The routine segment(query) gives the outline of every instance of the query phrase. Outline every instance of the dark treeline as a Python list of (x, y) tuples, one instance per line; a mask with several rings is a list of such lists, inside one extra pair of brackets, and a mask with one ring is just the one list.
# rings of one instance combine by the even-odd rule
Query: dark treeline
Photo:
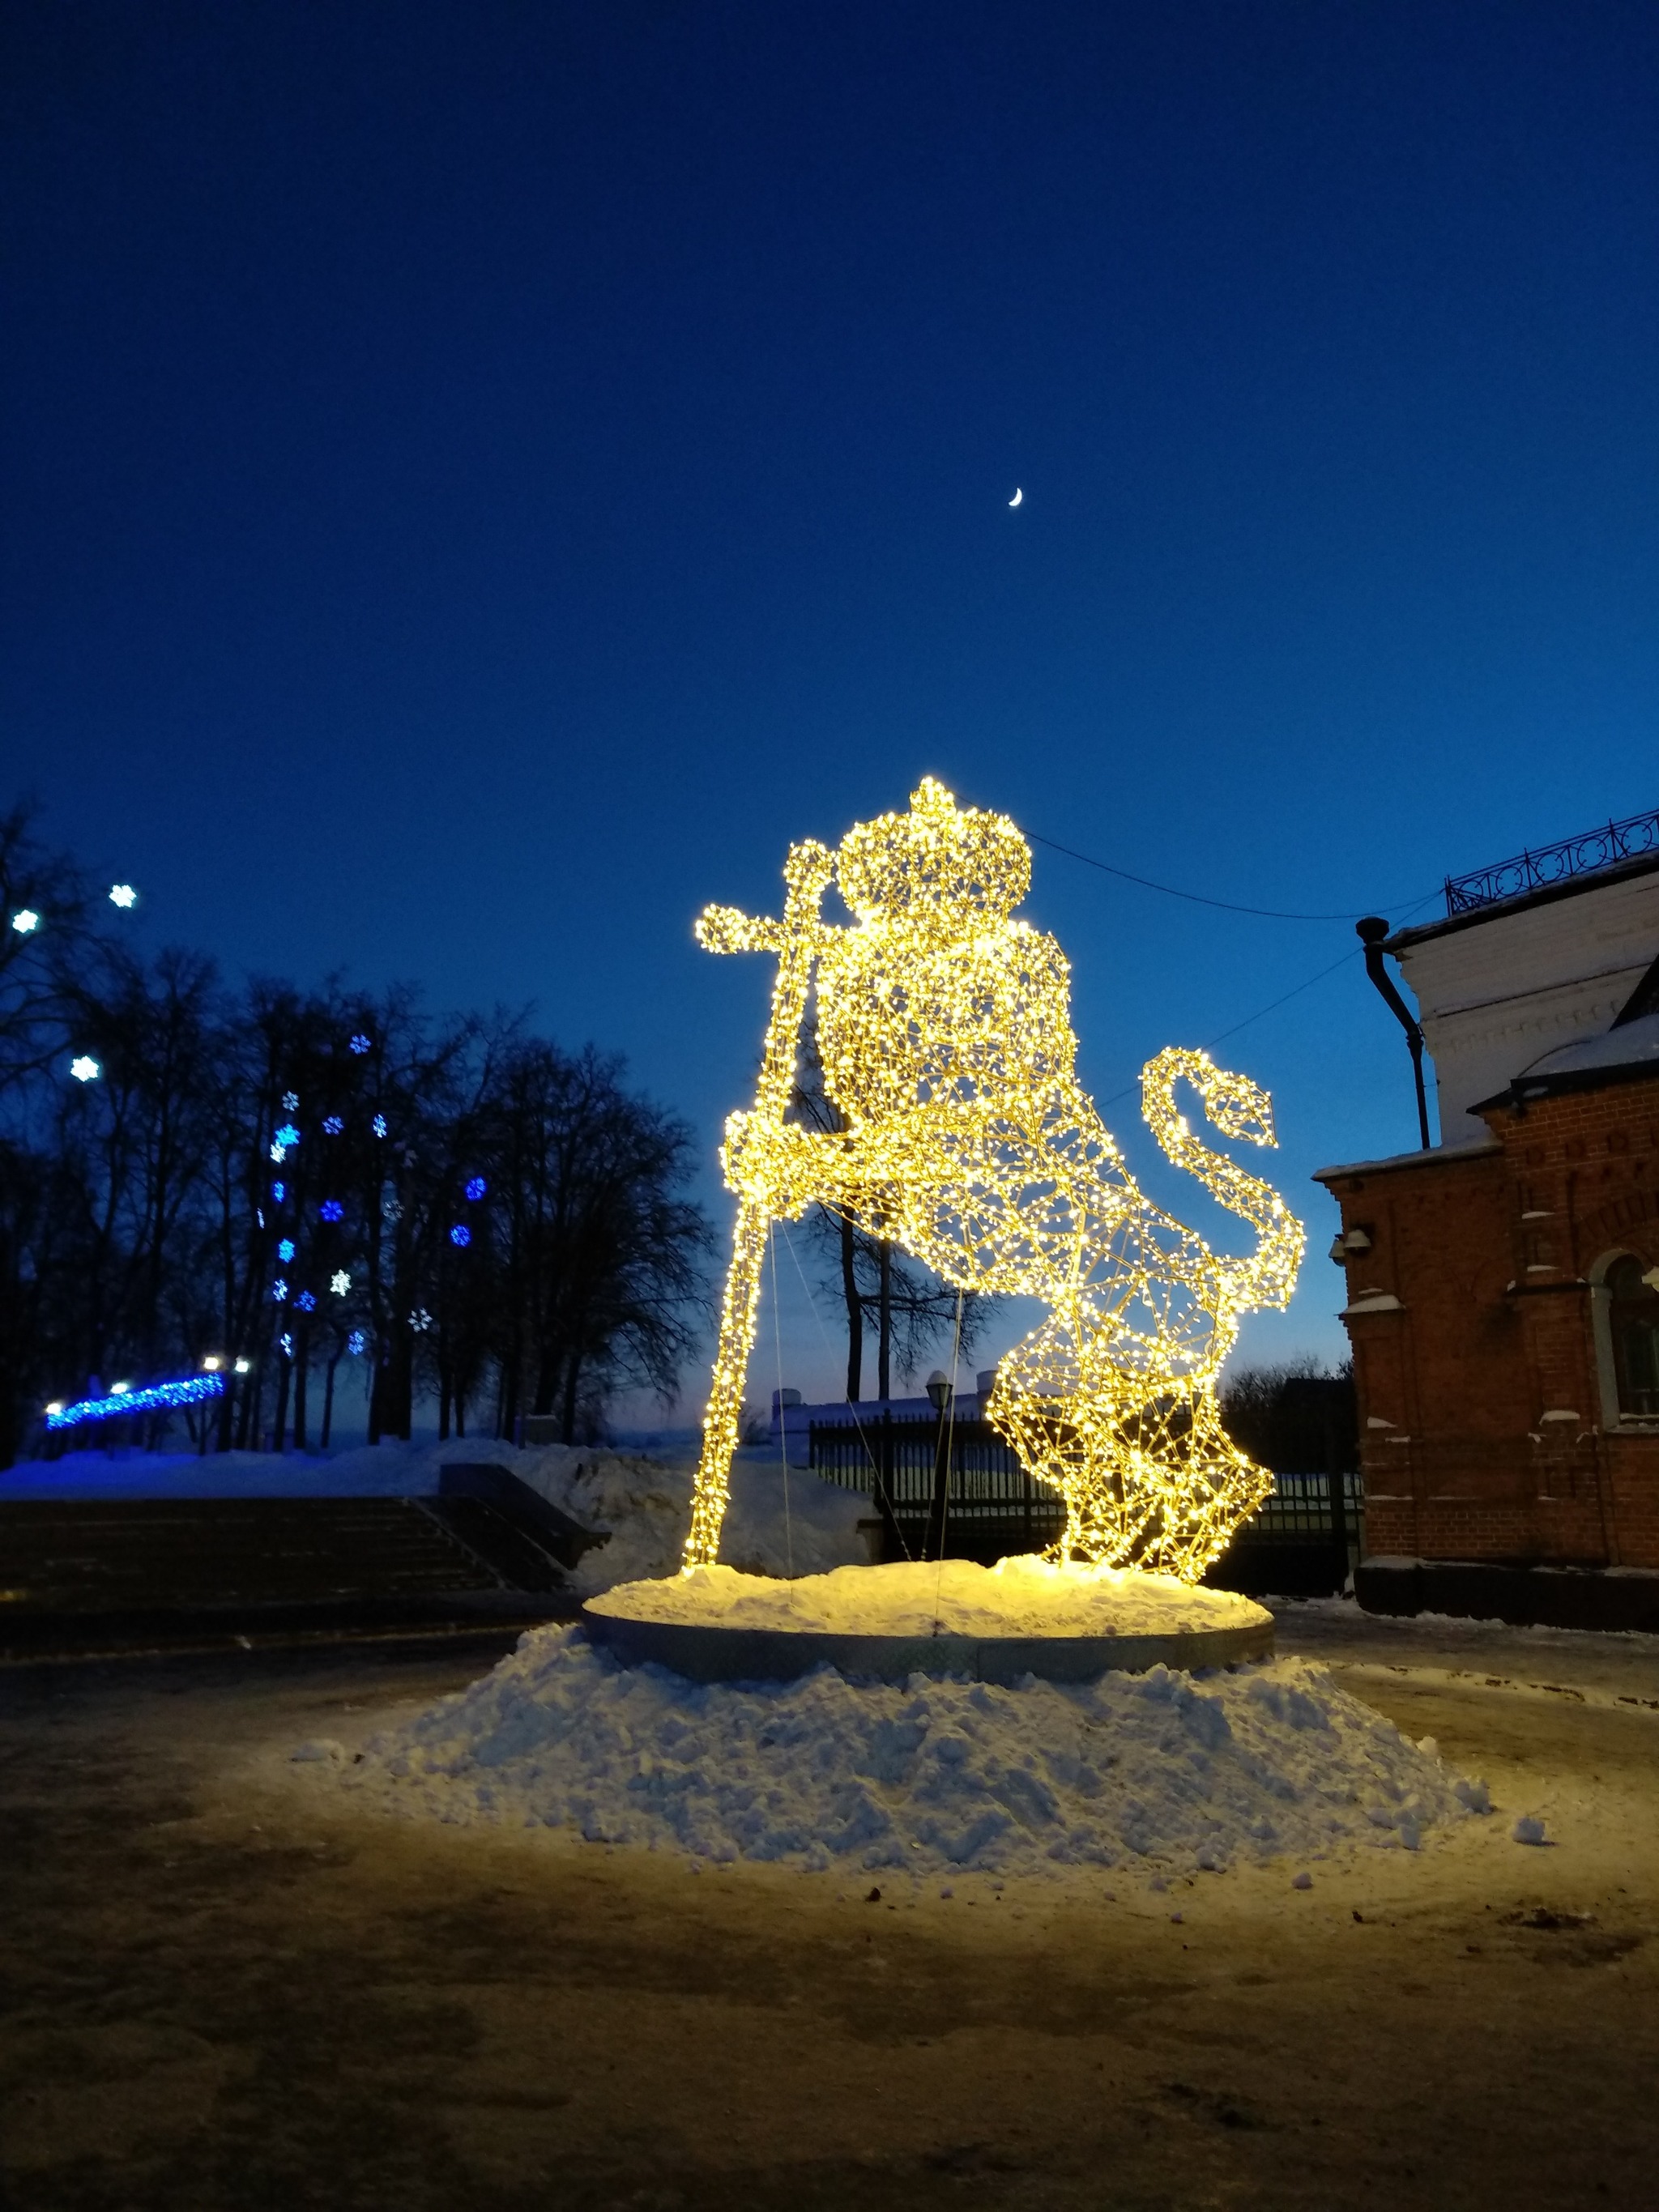
[(1224, 1423), (1235, 1441), (1262, 1466), (1277, 1474), (1346, 1474), (1358, 1469), (1358, 1406), (1351, 1361), (1331, 1373), (1316, 1359), (1305, 1358), (1298, 1361), (1240, 1369), (1228, 1377), (1220, 1394)]
[(44, 1404), (121, 1378), (141, 1383), (222, 1360), (232, 1387), (190, 1425), (210, 1447), (329, 1445), (341, 1368), (366, 1364), (369, 1438), (409, 1435), (416, 1397), (435, 1396), (441, 1433), (513, 1432), (522, 1414), (554, 1415), (570, 1441), (594, 1434), (616, 1391), (645, 1386), (667, 1401), (702, 1327), (710, 1233), (703, 1213), (682, 1194), (694, 1168), (691, 1134), (678, 1119), (624, 1086), (623, 1064), (591, 1048), (573, 1055), (507, 1018), (430, 1017), (409, 988), (358, 992), (333, 981), (313, 991), (265, 978), (229, 987), (204, 956), (172, 949), (149, 958), (75, 863), (43, 849), (26, 807), (0, 818), (0, 1462), (8, 1465), (39, 1429)]

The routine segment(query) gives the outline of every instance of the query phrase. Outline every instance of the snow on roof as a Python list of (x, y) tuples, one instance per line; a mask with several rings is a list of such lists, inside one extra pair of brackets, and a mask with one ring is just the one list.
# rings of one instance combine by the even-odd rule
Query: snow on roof
[(1659, 1012), (1646, 1014), (1601, 1034), (1551, 1051), (1528, 1065), (1516, 1078), (1516, 1087), (1523, 1090), (1528, 1081), (1603, 1069), (1630, 1066), (1659, 1066)]

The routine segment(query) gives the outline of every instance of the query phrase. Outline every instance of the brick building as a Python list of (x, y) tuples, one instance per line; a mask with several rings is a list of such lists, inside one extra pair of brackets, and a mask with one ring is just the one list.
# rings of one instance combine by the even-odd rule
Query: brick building
[(1367, 1513), (1361, 1600), (1379, 1610), (1437, 1609), (1659, 1629), (1659, 813), (1449, 884), (1446, 918), (1388, 938), (1384, 945), (1416, 997), (1437, 1091), (1442, 1142), (1425, 1150), (1319, 1172), (1342, 1209), (1333, 1255), (1346, 1272), (1345, 1320), (1353, 1347)]

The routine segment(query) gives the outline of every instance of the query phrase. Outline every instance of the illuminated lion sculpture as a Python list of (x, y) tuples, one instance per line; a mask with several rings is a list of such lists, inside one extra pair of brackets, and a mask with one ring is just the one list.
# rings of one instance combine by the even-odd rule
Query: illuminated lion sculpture
[[(740, 1202), (685, 1561), (690, 1567), (716, 1558), (770, 1225), (824, 1202), (899, 1245), (960, 1290), (1035, 1296), (1049, 1315), (1000, 1364), (987, 1413), (1031, 1473), (1063, 1495), (1066, 1525), (1051, 1556), (1170, 1572), (1194, 1581), (1271, 1489), (1271, 1479), (1231, 1442), (1220, 1423), (1215, 1382), (1245, 1310), (1287, 1304), (1302, 1257), (1304, 1231), (1269, 1185), (1199, 1141), (1176, 1103), (1176, 1084), (1191, 1083), (1211, 1123), (1227, 1138), (1273, 1145), (1271, 1100), (1261, 1088), (1193, 1049), (1167, 1048), (1142, 1071), (1142, 1112), (1163, 1152), (1257, 1232), (1249, 1256), (1229, 1258), (1146, 1200), (1076, 1076), (1067, 963), (1055, 940), (1012, 916), (1030, 885), (1030, 848), (1006, 817), (957, 807), (951, 793), (927, 778), (905, 812), (854, 825), (835, 854), (811, 840), (791, 849), (781, 921), (711, 906), (697, 922), (698, 940), (711, 951), (771, 951), (780, 960), (756, 1103), (728, 1119), (721, 1164)], [(787, 1118), (808, 993), (813, 993), (824, 1085), (847, 1126), (837, 1134), (807, 1130)], [(856, 920), (850, 927), (824, 922), (820, 901), (832, 880)]]

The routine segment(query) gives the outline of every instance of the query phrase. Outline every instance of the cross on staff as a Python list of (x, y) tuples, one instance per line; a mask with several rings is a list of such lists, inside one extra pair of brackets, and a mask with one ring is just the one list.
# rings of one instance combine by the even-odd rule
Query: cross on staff
[[(792, 847), (784, 869), (787, 893), (782, 921), (750, 917), (734, 908), (710, 906), (697, 921), (698, 943), (710, 951), (775, 951), (780, 955), (751, 1121), (781, 1127), (792, 1097), (797, 1045), (813, 966), (827, 929), (818, 916), (822, 897), (835, 872), (834, 855), (820, 842), (807, 840)], [(718, 1346), (707, 1407), (690, 1528), (684, 1553), (685, 1570), (714, 1563), (728, 1498), (731, 1462), (738, 1441), (743, 1390), (756, 1336), (763, 1265), (771, 1218), (763, 1200), (746, 1194), (740, 1197), (723, 1298)]]

